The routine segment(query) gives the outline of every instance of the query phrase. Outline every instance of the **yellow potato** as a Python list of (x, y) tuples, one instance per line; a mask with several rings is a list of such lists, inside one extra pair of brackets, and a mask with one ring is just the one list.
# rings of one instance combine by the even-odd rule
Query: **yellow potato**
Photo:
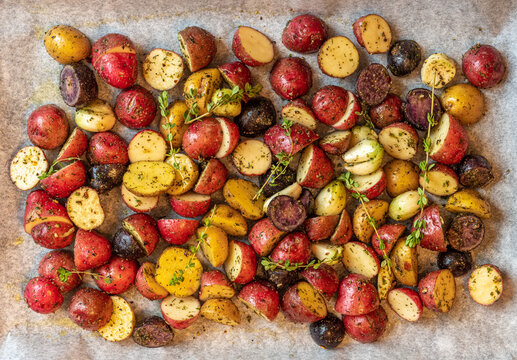
[(139, 161), (129, 165), (126, 172), (123, 177), (123, 185), (132, 193), (139, 196), (149, 197), (156, 196), (167, 191), (173, 184), (175, 177), (174, 169), (167, 163), (156, 161)]
[(236, 210), (229, 206), (225, 204), (217, 204), (215, 211), (211, 210), (205, 216), (202, 221), (203, 224), (206, 218), (211, 218), (210, 223), (224, 230), (228, 235), (241, 237), (246, 236), (247, 232), (247, 226), (246, 219)]
[(113, 311), (109, 322), (101, 328), (98, 331), (102, 337), (109, 341), (116, 342), (124, 340), (132, 335), (135, 325), (135, 315), (129, 303), (120, 296), (111, 296), (113, 307)]
[(73, 27), (65, 25), (57, 25), (50, 28), (46, 33), (44, 39), (44, 46), (49, 55), (55, 60), (61, 64), (68, 64), (80, 61), (88, 57), (91, 53), (91, 45), (89, 39), (79, 30)]
[(225, 261), (228, 255), (228, 239), (226, 233), (222, 229), (215, 226), (208, 227), (202, 227), (197, 230), (197, 235), (198, 239), (201, 238), (203, 233), (205, 234), (206, 238), (201, 243), (201, 249), (205, 257), (210, 263), (214, 267), (218, 267), (222, 265)]
[[(227, 104), (221, 105), (213, 109), (213, 114), (217, 116), (228, 117), (234, 117), (238, 116), (241, 112), (241, 104), (240, 100), (229, 102)], [(211, 101), (215, 104), (225, 95), (231, 96), (232, 90), (230, 89), (219, 89), (215, 91)]]
[(234, 326), (240, 324), (240, 314), (238, 309), (232, 301), (228, 299), (208, 299), (202, 306), (200, 312), (201, 316), (210, 320), (226, 325), (230, 325)]
[(117, 120), (114, 111), (108, 103), (99, 99), (97, 99), (87, 105), (76, 110), (74, 119), (78, 127), (84, 130), (92, 132), (102, 132), (111, 130), (115, 125)]
[(179, 195), (183, 194), (187, 192), (193, 188), (199, 176), (199, 172), (197, 164), (185, 154), (176, 154), (164, 160), (166, 163), (172, 166), (175, 172), (175, 178), (170, 187), (168, 188), (167, 193), (170, 195)]
[[(162, 252), (157, 262), (155, 280), (171, 294), (177, 297), (186, 297), (195, 293), (199, 289), (203, 269), (201, 264), (197, 257), (188, 250), (180, 247), (169, 247)], [(183, 280), (175, 281), (182, 276)]]
[(229, 179), (224, 186), (223, 191), (224, 198), (229, 205), (235, 209), (239, 210), (244, 217), (251, 220), (258, 220), (264, 216), (263, 206), (266, 198), (261, 194), (257, 199), (254, 199), (259, 189), (256, 185), (249, 181), (242, 179)]
[(402, 285), (411, 286), (417, 286), (418, 282), (418, 263), (416, 247), (411, 248), (405, 245), (406, 237), (402, 237), (397, 242), (391, 252), (390, 258), (393, 265), (392, 269), (395, 277)]
[[(374, 232), (374, 229), (368, 221), (367, 213), (363, 206), (358, 206), (355, 211), (353, 217), (353, 229), (354, 233), (359, 240), (365, 243), (369, 243)], [(389, 204), (383, 200), (372, 200), (365, 203), (366, 210), (375, 221), (378, 228), (385, 223)]]
[(409, 161), (394, 159), (386, 164), (383, 168), (386, 176), (386, 190), (391, 197), (395, 197), (407, 191), (416, 190), (419, 186), (419, 170), (416, 164)]
[(191, 110), (194, 104), (196, 104), (199, 111), (199, 115), (207, 113), (207, 105), (210, 103), (215, 92), (222, 84), (222, 77), (218, 69), (213, 68), (198, 71), (190, 75), (187, 79), (184, 85), (184, 97), (187, 105)]
[(395, 277), (391, 268), (386, 264), (381, 267), (378, 274), (377, 283), (377, 288), (380, 300), (386, 300), (388, 292), (394, 288), (396, 284)]
[[(160, 124), (160, 131), (166, 140), (169, 133), (173, 135), (171, 141), (173, 147), (181, 147), (183, 135), (188, 128), (188, 124), (184, 124), (184, 114), (188, 109), (184, 100), (179, 100), (170, 104), (169, 109), (169, 117), (161, 117)], [(171, 128), (164, 128), (164, 125), (168, 123), (170, 124)]]
[(456, 84), (444, 90), (444, 91), (440, 97), (441, 104), (445, 111), (456, 118), (462, 123), (466, 125), (476, 123), (483, 116), (485, 109), (484, 95), (482, 93), (479, 89), (470, 84)]
[(447, 202), (445, 206), (446, 210), (455, 213), (460, 213), (465, 212), (474, 214), (482, 218), (491, 218), (491, 211), (490, 204), (485, 200), (481, 196), (481, 195), (474, 190), (470, 189), (465, 189), (457, 192), (448, 198)]

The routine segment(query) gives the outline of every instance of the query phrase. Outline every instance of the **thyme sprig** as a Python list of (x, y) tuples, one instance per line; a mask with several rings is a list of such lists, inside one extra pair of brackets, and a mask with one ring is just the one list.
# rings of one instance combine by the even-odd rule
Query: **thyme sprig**
[(54, 161), (51, 165), (48, 170), (42, 173), (37, 177), (41, 180), (42, 180), (48, 177), (49, 177), (61, 169), (62, 168), (56, 168), (56, 166), (61, 164), (63, 162), (73, 161), (76, 160), (80, 160), (80, 158), (78, 157), (70, 157), (63, 159)]
[(375, 127), (372, 121), (366, 106), (365, 104), (362, 104), (362, 109), (360, 112), (356, 111), (355, 114), (359, 116), (364, 122), (366, 126), (373, 130)]
[[(169, 145), (169, 150), (166, 156), (169, 157), (174, 157), (173, 167), (179, 171), (180, 165), (177, 161), (175, 156), (179, 151), (180, 149), (174, 147), (172, 142), (176, 134), (173, 135), (171, 131), (176, 125), (171, 123), (172, 122), (168, 121), (162, 125), (162, 129), (168, 130), (168, 135), (167, 133), (166, 140)], [(170, 111), (168, 107), (169, 103), (168, 101), (169, 93), (164, 90), (158, 98), (159, 106), (161, 115), (166, 118), (170, 115)]]
[(68, 278), (73, 274), (85, 275), (89, 275), (92, 276), (96, 281), (100, 278), (104, 278), (104, 282), (107, 284), (112, 284), (113, 280), (111, 276), (104, 276), (96, 273), (90, 272), (73, 270), (69, 270), (63, 267), (58, 268), (58, 274), (60, 281), (65, 282), (67, 282)]
[(379, 248), (383, 253), (383, 260), (381, 266), (387, 265), (391, 270), (392, 264), (391, 260), (385, 250), (386, 246), (383, 240), (378, 231), (378, 227), (374, 218), (370, 214), (365, 204), (370, 201), (366, 195), (358, 192), (355, 189), (360, 185), (352, 178), (352, 174), (350, 172), (346, 172), (341, 174), (337, 179), (344, 182), (345, 186), (352, 192), (351, 195), (359, 201), (367, 217), (368, 224), (373, 228), (376, 235), (379, 241)]
[(308, 264), (302, 263), (291, 263), (288, 259), (283, 262), (275, 262), (269, 257), (264, 257), (261, 259), (261, 263), (265, 270), (273, 270), (280, 269), (288, 271), (295, 271), (300, 269), (304, 269), (312, 267), (312, 268), (317, 269), (323, 264), (323, 262), (315, 259), (311, 260)]

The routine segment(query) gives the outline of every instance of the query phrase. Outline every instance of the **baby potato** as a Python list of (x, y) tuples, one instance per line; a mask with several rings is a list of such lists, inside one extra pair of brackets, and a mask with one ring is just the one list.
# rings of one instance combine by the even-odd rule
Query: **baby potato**
[(419, 186), (419, 170), (417, 166), (410, 161), (395, 159), (387, 163), (384, 167), (384, 171), (386, 175), (386, 190), (391, 197), (395, 197), (405, 192), (412, 190), (416, 190)]
[(457, 119), (463, 124), (466, 125), (472, 124), (478, 122), (484, 113), (485, 107), (484, 96), (479, 89), (470, 84), (457, 84), (445, 89), (440, 98), (440, 101), (444, 110)]
[[(235, 100), (237, 101), (232, 101), (214, 108), (213, 114), (217, 116), (230, 117), (234, 117), (238, 116), (241, 112), (241, 104), (240, 100)], [(232, 89), (217, 89), (212, 97), (212, 102), (217, 103), (224, 95), (231, 96), (232, 94)]]
[(44, 39), (44, 45), (49, 55), (55, 60), (61, 64), (68, 64), (80, 61), (88, 57), (91, 52), (91, 45), (89, 39), (79, 30), (73, 27), (65, 25), (57, 25), (50, 28), (46, 33)]

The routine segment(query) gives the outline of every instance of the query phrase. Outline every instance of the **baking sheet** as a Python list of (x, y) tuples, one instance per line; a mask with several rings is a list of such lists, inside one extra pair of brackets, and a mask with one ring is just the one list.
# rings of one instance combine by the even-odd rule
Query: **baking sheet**
[[(58, 359), (91, 359), (95, 358), (134, 359), (143, 357), (205, 359), (277, 358), (282, 359), (340, 358), (459, 359), (511, 359), (517, 357), (517, 306), (515, 300), (515, 284), (517, 245), (515, 239), (517, 200), (515, 189), (517, 170), (515, 116), (517, 46), (517, 1), (388, 1), (327, 1), (323, 0), (278, 2), (266, 1), (126, 1), (21, 1), (1, 0), (0, 5), (0, 42), (3, 48), (0, 54), (0, 187), (3, 201), (0, 234), (3, 255), (0, 264), (0, 359), (30, 359), (40, 357)], [(288, 19), (307, 11), (320, 16), (330, 25), (331, 35), (344, 35), (355, 41), (352, 31), (352, 21), (365, 14), (375, 12), (385, 17), (392, 27), (395, 39), (414, 39), (422, 46), (425, 57), (434, 52), (443, 52), (460, 62), (462, 53), (477, 42), (492, 44), (502, 52), (507, 62), (507, 78), (503, 85), (484, 91), (487, 102), (487, 113), (481, 122), (467, 129), (472, 140), (471, 148), (484, 154), (495, 167), (496, 181), (482, 192), (493, 205), (494, 218), (486, 222), (487, 232), (486, 241), (472, 253), (476, 264), (491, 262), (499, 266), (504, 274), (504, 292), (501, 300), (489, 308), (475, 304), (466, 293), (466, 277), (457, 279), (457, 298), (450, 314), (440, 315), (425, 310), (421, 320), (415, 324), (402, 321), (384, 304), (389, 316), (389, 326), (384, 336), (374, 344), (360, 344), (347, 337), (337, 350), (326, 351), (317, 347), (310, 338), (307, 325), (291, 325), (280, 315), (272, 325), (239, 305), (243, 321), (239, 327), (233, 328), (200, 320), (188, 329), (176, 332), (174, 345), (159, 349), (147, 349), (136, 346), (131, 339), (115, 344), (107, 342), (97, 334), (81, 330), (68, 319), (66, 312), (69, 296), (60, 310), (49, 316), (36, 314), (28, 309), (23, 300), (23, 288), (26, 281), (37, 273), (37, 262), (48, 251), (38, 246), (23, 231), (22, 216), (26, 194), (16, 190), (8, 176), (9, 161), (18, 149), (29, 144), (25, 129), (27, 116), (39, 105), (52, 102), (63, 108), (72, 119), (73, 111), (62, 102), (57, 87), (60, 66), (47, 55), (42, 43), (44, 32), (52, 25), (64, 23), (77, 27), (93, 41), (106, 33), (119, 32), (128, 35), (136, 45), (140, 59), (155, 46), (179, 51), (176, 32), (189, 25), (200, 25), (218, 37), (217, 64), (234, 59), (230, 49), (233, 32), (238, 25), (250, 25), (265, 33), (276, 42), (277, 57), (289, 54), (280, 42), (281, 32)], [(114, 190), (101, 200), (107, 211), (106, 223), (98, 230), (111, 235), (117, 219), (128, 214), (118, 198), (118, 191)], [(335, 84), (352, 90), (357, 75), (343, 81), (321, 75), (317, 67), (315, 55), (307, 55), (307, 59), (313, 70), (315, 80), (310, 94), (325, 84)], [(138, 321), (151, 314), (159, 314), (159, 302), (141, 301), (142, 297), (134, 289), (122, 295), (133, 303)], [(417, 71), (403, 80), (394, 77), (394, 93), (405, 94), (408, 89), (420, 86)], [(270, 90), (266, 79), (271, 65), (252, 69), (255, 78), (265, 85), (264, 95), (275, 99), (278, 111), (282, 103)], [(386, 63), (384, 54), (370, 56), (360, 47), (361, 67), (370, 62)], [(435, 268), (434, 257), (421, 251), (421, 272)], [(113, 103), (115, 91), (99, 80), (100, 97)], [(163, 198), (160, 207), (152, 213), (157, 216), (169, 214)], [(114, 129), (128, 139), (135, 133), (118, 126)], [(180, 96), (177, 89), (171, 92), (172, 98)], [(465, 82), (463, 76), (457, 76), (455, 82)], [(140, 75), (138, 84), (146, 85)]]

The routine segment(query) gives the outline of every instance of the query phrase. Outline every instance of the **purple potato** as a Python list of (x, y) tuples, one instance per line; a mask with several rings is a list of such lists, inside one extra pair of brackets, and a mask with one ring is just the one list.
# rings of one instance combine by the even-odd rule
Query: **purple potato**
[(60, 90), (63, 100), (68, 106), (75, 107), (85, 105), (97, 98), (98, 92), (98, 88), (94, 73), (86, 64), (80, 62), (66, 65), (63, 68), (60, 75)]
[(138, 345), (151, 348), (161, 347), (172, 344), (174, 337), (174, 333), (172, 328), (159, 316), (154, 316), (147, 318), (141, 323), (136, 326), (133, 333), (133, 339)]
[(313, 194), (307, 189), (303, 189), (299, 199), (297, 200), (302, 203), (306, 210), (307, 215), (309, 215), (313, 213), (314, 207), (314, 202), (315, 200)]
[(458, 251), (469, 251), (477, 247), (483, 241), (485, 232), (484, 225), (481, 219), (475, 215), (471, 214), (460, 214), (453, 219), (447, 233), (447, 238), (451, 246)]
[(289, 271), (281, 269), (276, 269), (274, 270), (269, 270), (265, 271), (265, 275), (268, 280), (272, 283), (280, 290), (285, 289), (289, 286), (293, 284), (298, 280), (299, 276), (298, 271)]
[(452, 272), (453, 276), (457, 277), (462, 276), (469, 272), (472, 267), (472, 257), (470, 252), (461, 252), (453, 249), (449, 249), (445, 252), (440, 252), (437, 257), (437, 264), (440, 269), (448, 269)]
[(374, 106), (380, 104), (388, 95), (391, 85), (391, 78), (387, 70), (383, 65), (374, 63), (369, 65), (364, 69), (360, 73), (356, 83), (356, 91), (363, 102), (369, 106)]
[[(428, 89), (418, 88), (409, 91), (406, 97), (406, 101), (403, 105), (403, 110), (405, 118), (410, 124), (419, 130), (427, 130), (428, 124), (427, 114), (430, 113), (432, 98), (432, 93)], [(435, 94), (434, 98), (433, 109), (433, 114), (436, 121), (440, 119), (442, 112), (441, 104)]]
[(267, 173), (260, 177), (260, 181), (262, 184), (269, 179), (269, 182), (265, 185), (263, 189), (263, 193), (266, 197), (270, 197), (280, 191), (296, 182), (296, 172), (290, 168), (286, 168), (286, 171), (281, 175), (275, 178), (274, 183), (271, 183), (271, 169), (266, 172)]
[(421, 60), (421, 48), (414, 40), (402, 40), (394, 43), (389, 50), (387, 57), (387, 67), (393, 75), (400, 77), (408, 75), (417, 68)]
[(137, 259), (146, 256), (146, 252), (144, 250), (137, 241), (130, 233), (125, 230), (121, 228), (117, 231), (113, 237), (112, 242), (112, 249), (115, 254), (125, 259)]
[(101, 164), (90, 167), (89, 171), (90, 181), (90, 186), (96, 190), (100, 193), (105, 193), (117, 186), (120, 185), (123, 179), (123, 176), (126, 170), (126, 165), (120, 164)]
[(458, 167), (458, 173), (461, 184), (466, 187), (481, 187), (486, 185), (491, 182), (494, 178), (491, 165), (488, 160), (484, 157), (480, 155), (468, 155), (463, 158)]
[(306, 210), (302, 203), (291, 197), (286, 195), (279, 195), (272, 199), (267, 208), (267, 215), (275, 227), (280, 230), (289, 232), (294, 230), (299, 226), (301, 226), (307, 217)]

